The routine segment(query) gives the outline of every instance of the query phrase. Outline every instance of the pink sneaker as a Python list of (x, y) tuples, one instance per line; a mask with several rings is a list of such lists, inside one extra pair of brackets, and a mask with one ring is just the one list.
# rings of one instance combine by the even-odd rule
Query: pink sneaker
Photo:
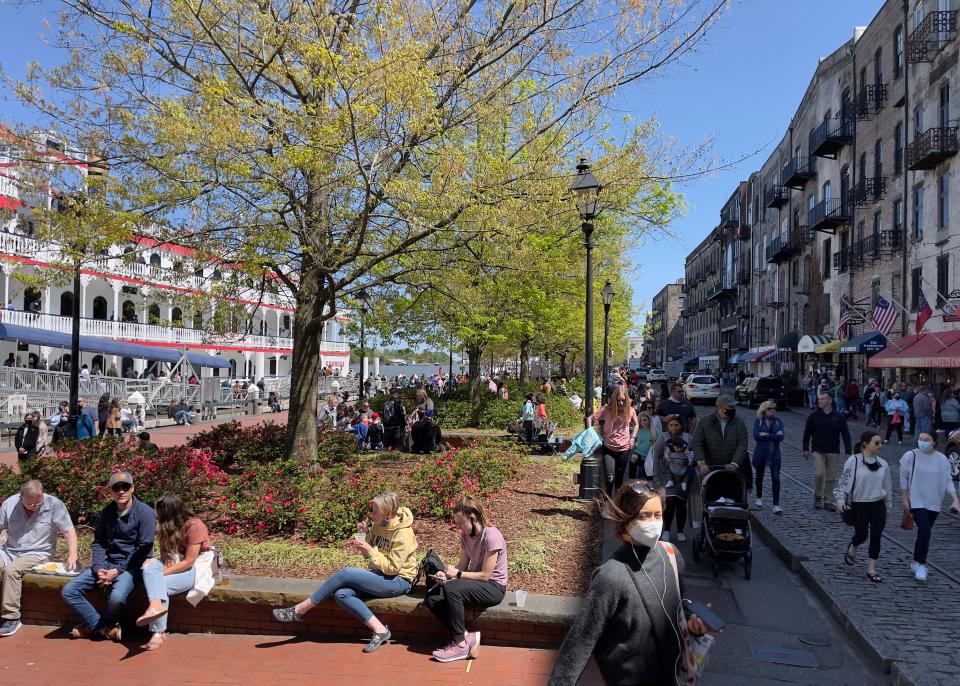
[(470, 656), (475, 659), (479, 657), (480, 640), (481, 636), (479, 631), (475, 632), (471, 632), (467, 634), (466, 640)]
[(461, 647), (455, 643), (452, 643), (447, 646), (432, 653), (433, 658), (439, 662), (450, 662), (465, 659), (470, 656), (471, 649), (469, 643)]

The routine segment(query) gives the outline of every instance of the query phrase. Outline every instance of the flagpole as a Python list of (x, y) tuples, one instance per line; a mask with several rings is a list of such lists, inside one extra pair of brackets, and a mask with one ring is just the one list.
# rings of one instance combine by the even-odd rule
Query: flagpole
[[(943, 342), (940, 338), (936, 336), (936, 332), (930, 331), (925, 333), (929, 333), (942, 347), (942, 349), (946, 349), (949, 346)], [(905, 318), (908, 319), (910, 313), (897, 301), (891, 297), (891, 301), (898, 306), (904, 314)], [(922, 330), (921, 333), (916, 335), (922, 335)]]
[(927, 279), (921, 276), (921, 280), (929, 286), (933, 287), (938, 297), (942, 298), (944, 302), (948, 301), (949, 299), (947, 296), (940, 292), (936, 286), (928, 281)]

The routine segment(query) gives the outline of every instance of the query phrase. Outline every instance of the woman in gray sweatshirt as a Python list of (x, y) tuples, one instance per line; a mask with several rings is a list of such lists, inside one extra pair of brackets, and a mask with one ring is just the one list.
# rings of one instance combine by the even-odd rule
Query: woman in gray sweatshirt
[(879, 432), (868, 430), (862, 434), (856, 453), (847, 459), (837, 487), (837, 500), (843, 510), (853, 512), (854, 534), (845, 556), (845, 563), (852, 566), (856, 563), (858, 547), (867, 540), (869, 531), (868, 567), (867, 578), (874, 583), (882, 583), (882, 578), (876, 572), (876, 565), (880, 552), (882, 534), (889, 511), (892, 506), (892, 481), (889, 466), (878, 454), (882, 444)]
[(605, 683), (612, 686), (675, 686), (678, 663), (682, 658), (683, 640), (680, 622), (685, 622), (692, 637), (707, 633), (707, 628), (695, 614), (687, 618), (681, 607), (682, 582), (678, 570), (682, 570), (682, 560), (670, 544), (658, 542), (662, 528), (664, 492), (645, 481), (630, 481), (622, 486), (604, 508), (603, 516), (613, 522), (616, 535), (625, 541), (611, 558), (595, 571), (577, 618), (561, 646), (548, 686), (575, 686), (592, 655), (596, 660)]

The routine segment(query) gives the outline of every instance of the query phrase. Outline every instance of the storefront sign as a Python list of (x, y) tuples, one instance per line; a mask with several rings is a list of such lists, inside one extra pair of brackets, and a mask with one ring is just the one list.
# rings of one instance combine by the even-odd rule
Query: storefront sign
[(960, 321), (960, 299), (956, 290), (950, 294), (951, 299), (946, 301), (941, 308), (943, 312), (943, 322), (956, 322)]

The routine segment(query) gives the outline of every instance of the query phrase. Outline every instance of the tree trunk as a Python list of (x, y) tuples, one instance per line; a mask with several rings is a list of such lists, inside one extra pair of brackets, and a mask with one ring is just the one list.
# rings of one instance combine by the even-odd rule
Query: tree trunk
[(530, 342), (526, 338), (520, 341), (520, 354), (519, 377), (519, 383), (525, 383), (528, 381), (529, 371), (529, 352)]
[(286, 453), (289, 459), (315, 458), (317, 447), (317, 436), (316, 419), (318, 395), (318, 376), (320, 365), (320, 345), (323, 323), (333, 312), (333, 302), (327, 307), (327, 295), (321, 288), (322, 274), (304, 264), (297, 296), (297, 313), (294, 320), (293, 333), (294, 340), (291, 371), (290, 403), (288, 417)]
[(559, 354), (559, 364), (560, 362), (559, 373), (561, 378), (568, 378), (567, 369), (567, 353), (563, 352)]
[(468, 369), (470, 388), (469, 396), (471, 405), (475, 406), (479, 403), (480, 393), (480, 373), (481, 359), (483, 352), (483, 348), (476, 346), (468, 346), (466, 349), (468, 361)]

